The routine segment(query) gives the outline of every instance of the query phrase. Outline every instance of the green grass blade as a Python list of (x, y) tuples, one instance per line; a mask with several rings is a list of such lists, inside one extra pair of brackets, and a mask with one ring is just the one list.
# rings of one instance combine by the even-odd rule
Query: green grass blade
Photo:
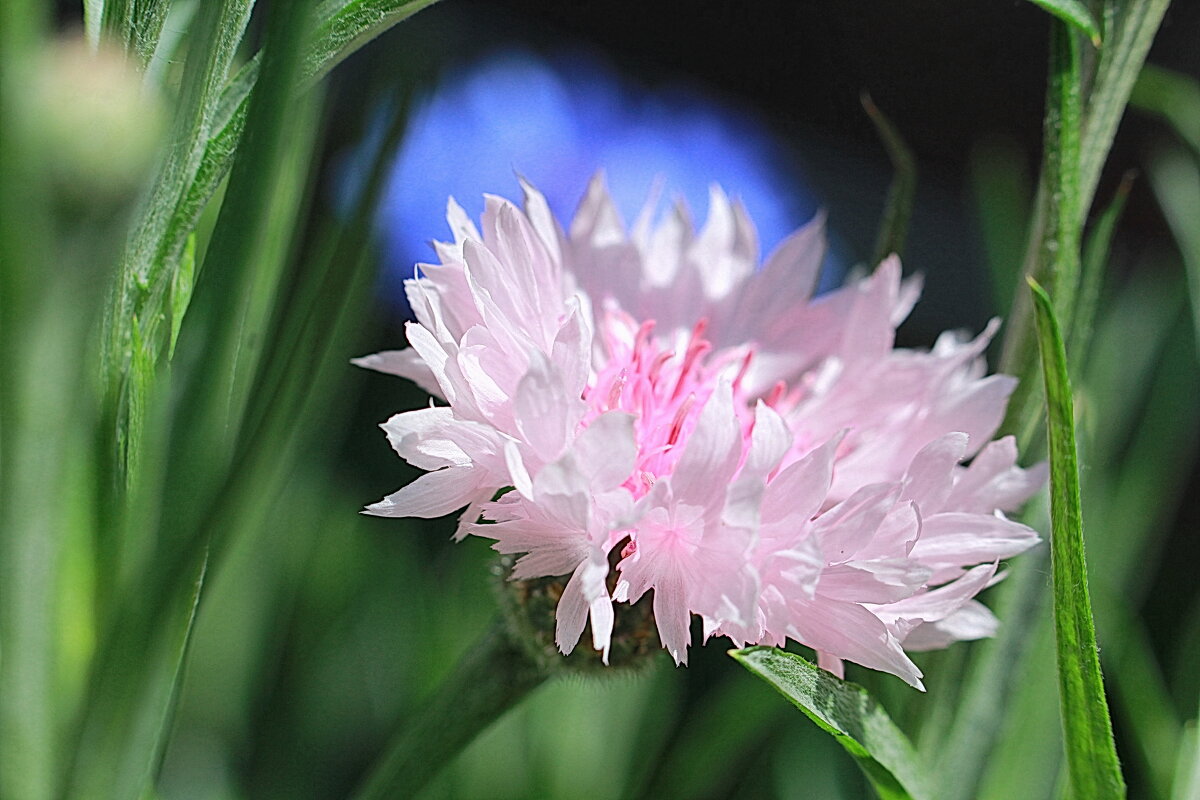
[(1176, 763), (1172, 787), (1171, 800), (1200, 800), (1200, 719), (1194, 719), (1189, 722), (1183, 735)]
[[(163, 260), (162, 248), (179, 202), (186, 196), (206, 147), (220, 91), (249, 17), (252, 0), (222, 0), (202, 4), (194, 29), (195, 38), (189, 50), (171, 144), (122, 257), (118, 277), (105, 320), (102, 362), (117, 441), (125, 440), (128, 410), (126, 377), (133, 357), (131, 321), (138, 318), (143, 344), (157, 354), (162, 337), (158, 328), (166, 320), (171, 286), (178, 263)], [(118, 470), (124, 471), (124, 454), (118, 456)]]
[(1110, 202), (1092, 228), (1087, 237), (1082, 257), (1080, 285), (1072, 322), (1067, 342), (1069, 351), (1072, 355), (1072, 367), (1076, 377), (1086, 362), (1090, 345), (1113, 235), (1133, 183), (1135, 173), (1127, 171)]
[(1101, 34), (1099, 26), (1095, 18), (1084, 3), (1079, 0), (1029, 0), (1033, 3), (1073, 27), (1085, 36), (1097, 47), (1101, 47)]
[[(105, 361), (112, 381), (118, 382), (129, 357), (128, 331), (115, 322), (136, 313), (142, 321), (144, 338), (155, 347), (159, 341), (157, 326), (166, 314), (168, 288), (178, 270), (188, 235), (193, 231), (205, 207), (230, 170), (245, 125), (250, 93), (258, 80), (260, 58), (256, 56), (243, 67), (208, 108), (203, 139), (195, 153), (190, 149), (187, 174), (173, 171), (161, 181), (149, 205), (152, 210), (133, 238), (123, 264), (126, 275), (115, 296), (110, 319)], [(311, 36), (300, 71), (308, 84), (321, 77), (382, 31), (431, 4), (435, 0), (355, 0), (351, 2), (330, 1), (318, 8), (319, 29)], [(201, 15), (214, 4), (203, 3)], [(167, 166), (180, 160), (173, 155)], [(228, 70), (228, 59), (222, 62)]]
[(1072, 796), (1084, 800), (1102, 800), (1125, 797), (1125, 786), (1117, 757), (1101, 673), (1088, 587), (1082, 525), (1081, 501), (1075, 439), (1073, 401), (1062, 338), (1050, 298), (1031, 278), (1047, 402), (1051, 473), (1051, 554), (1056, 642), (1063, 727)]
[(194, 285), (196, 254), (195, 233), (187, 237), (179, 269), (173, 277), (170, 298), (171, 326), (168, 350), (168, 358), (173, 357), (183, 319), (190, 301)]
[(1167, 147), (1154, 154), (1149, 165), (1149, 178), (1163, 213), (1173, 233), (1184, 263), (1197, 345), (1200, 349), (1200, 226), (1196, 223), (1200, 210), (1200, 161), (1179, 147)]
[(1105, 0), (1104, 29), (1105, 41), (1085, 109), (1084, 132), (1081, 145), (1079, 214), (1086, 215), (1091, 206), (1101, 172), (1131, 93), (1170, 0), (1139, 0), (1117, 3), (1112, 0)]
[(915, 750), (905, 736), (876, 701), (861, 687), (837, 678), (797, 655), (769, 647), (752, 647), (729, 652), (731, 656), (751, 672), (774, 687), (822, 729), (831, 734), (852, 756), (883, 800), (917, 800), (931, 796)]
[[(1084, 105), (1079, 147), (1078, 194), (1074, 204), (1081, 223), (1091, 208), (1101, 170), (1109, 152), (1132, 89), (1170, 0), (1142, 0), (1118, 3), (1113, 0), (1105, 0), (1102, 24), (1104, 44)], [(1036, 418), (1038, 405), (1030, 394), (1036, 369), (1036, 348), (1033, 342), (1032, 305), (1029, 295), (1018, 287), (1005, 337), (1001, 370), (1022, 377), (1022, 383), (1013, 396), (1004, 429), (1025, 432)], [(1037, 205), (1022, 271), (1038, 280), (1045, 280), (1049, 265), (1041, 260), (1049, 214), (1053, 214), (1052, 200), (1055, 184), (1043, 170), (1039, 186)]]
[(1005, 314), (1014, 297), (1029, 224), (1033, 195), (1032, 181), (1025, 167), (1025, 152), (1013, 140), (997, 138), (981, 142), (972, 148), (969, 161), (969, 176), (992, 279), (992, 296), (998, 313)]
[[(1037, 248), (1032, 261), (1026, 260), (1026, 272), (1049, 282), (1056, 293), (1056, 312), (1065, 326), (1070, 324), (1079, 283), (1081, 230), (1079, 174), (1080, 165), (1082, 89), (1081, 57), (1078, 39), (1067, 26), (1055, 22), (1051, 33), (1050, 64), (1044, 127), (1044, 152), (1038, 201)], [(1005, 342), (1003, 370), (1017, 375), (1020, 381), (1010, 401), (1005, 429), (1016, 434), (1022, 446), (1030, 443), (1039, 422), (1037, 368), (1030, 341), (1018, 327), (1023, 324), (1018, 300)]]
[[(134, 56), (142, 70), (147, 67), (156, 50), (171, 0), (101, 0), (98, 4), (91, 0), (85, 0), (85, 30), (90, 23), (89, 14), (99, 13), (104, 27), (113, 39), (123, 44), (125, 49)], [(98, 12), (88, 8), (93, 5), (99, 6)]]
[(100, 41), (105, 4), (105, 0), (83, 0), (84, 37), (93, 48), (98, 47)]
[(1082, 110), (1082, 71), (1080, 47), (1077, 37), (1064, 26), (1056, 25), (1052, 35), (1051, 58), (1050, 101), (1047, 106), (1045, 147), (1048, 184), (1052, 186), (1047, 227), (1043, 240), (1040, 261), (1050, 278), (1055, 297), (1055, 312), (1062, 325), (1069, 327), (1074, 311), (1079, 282), (1081, 234), (1083, 219), (1081, 212), (1080, 179)]
[(314, 80), (319, 79), (347, 57), (392, 26), (433, 4), (437, 0), (327, 0), (317, 9), (318, 22), (312, 45), (305, 58), (305, 75)]
[(1130, 95), (1130, 106), (1162, 117), (1191, 148), (1196, 155), (1200, 158), (1200, 82), (1187, 75), (1151, 64), (1145, 64)]
[(894, 170), (894, 176), (889, 189), (873, 255), (871, 267), (878, 264), (890, 254), (902, 255), (910, 221), (917, 180), (917, 171), (915, 157), (893, 124), (878, 108), (865, 92), (861, 97), (862, 104), (886, 149)]
[(143, 587), (160, 602), (139, 616), (127, 615), (108, 634), (97, 657), (87, 712), (77, 745), (67, 797), (92, 798), (143, 798), (160, 759), (165, 740), (165, 734), (207, 569), (207, 557), (196, 563), (189, 574), (156, 576)]

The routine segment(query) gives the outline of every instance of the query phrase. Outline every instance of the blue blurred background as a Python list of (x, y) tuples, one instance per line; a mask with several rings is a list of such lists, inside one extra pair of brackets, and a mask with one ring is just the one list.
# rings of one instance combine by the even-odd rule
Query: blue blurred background
[[(812, 217), (819, 205), (787, 149), (758, 114), (746, 105), (718, 99), (691, 83), (681, 82), (652, 91), (620, 73), (597, 51), (577, 48), (542, 57), (528, 48), (508, 47), (448, 71), (411, 114), (407, 136), (395, 158), (378, 216), (383, 247), (383, 294), (405, 312), (401, 281), (412, 276), (414, 263), (432, 258), (431, 238), (447, 238), (443, 199), (452, 195), (475, 220), (482, 213), (484, 192), (520, 199), (516, 176), (523, 176), (544, 193), (557, 218), (567, 227), (591, 175), (603, 169), (612, 195), (627, 224), (632, 223), (655, 188), (665, 201), (684, 200), (699, 227), (707, 210), (709, 185), (715, 182), (742, 201), (757, 227), (764, 256), (784, 237)], [(345, 179), (352, 185), (361, 182), (360, 159), (351, 160)], [(840, 277), (840, 268), (832, 260), (823, 274), (825, 289)]]

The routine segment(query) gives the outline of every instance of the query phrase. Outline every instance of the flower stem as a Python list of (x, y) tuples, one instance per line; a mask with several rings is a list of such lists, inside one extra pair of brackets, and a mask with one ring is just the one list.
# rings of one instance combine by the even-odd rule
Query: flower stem
[(513, 641), (502, 620), (497, 620), (444, 681), (425, 707), (414, 718), (404, 721), (383, 754), (373, 765), (354, 796), (355, 800), (372, 800), (415, 795), (455, 755), (487, 727), (547, 679), (550, 673), (536, 664), (525, 649)]

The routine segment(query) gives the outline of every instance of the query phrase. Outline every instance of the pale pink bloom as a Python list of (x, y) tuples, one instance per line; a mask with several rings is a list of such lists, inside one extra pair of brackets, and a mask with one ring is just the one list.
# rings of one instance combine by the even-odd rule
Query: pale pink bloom
[(410, 378), (446, 404), (398, 414), (383, 425), (396, 452), (428, 473), (366, 510), (377, 515), (435, 517), (466, 507), (457, 534), (487, 537), (499, 552), (517, 555), (513, 579), (569, 575), (558, 610), (557, 641), (569, 654), (590, 619), (593, 646), (607, 659), (616, 604), (637, 602), (649, 591), (662, 644), (678, 662), (685, 662), (693, 614), (702, 619), (705, 636), (726, 635), (736, 643), (784, 644), (789, 638), (816, 649), (821, 665), (839, 674), (843, 659), (893, 673), (919, 688), (921, 674), (905, 652), (991, 635), (998, 622), (974, 597), (996, 579), (997, 564), (1039, 541), (1031, 529), (1007, 519), (1044, 482), (1044, 468), (1021, 470), (1012, 438), (988, 443), (1003, 415), (1013, 378), (986, 375), (982, 355), (996, 323), (972, 341), (946, 333), (929, 352), (895, 348), (894, 333), (920, 294), (893, 256), (871, 275), (820, 297), (811, 297), (825, 248), (820, 218), (790, 236), (759, 266), (756, 233), (741, 207), (713, 188), (708, 220), (697, 234), (681, 206), (654, 225), (652, 201), (629, 233), (597, 177), (566, 232), (554, 220), (540, 194), (525, 184), (525, 209), (489, 196), (479, 230), (452, 200), (447, 213), (455, 241), (436, 245), (439, 264), (421, 264), (406, 286), (417, 320), (407, 326), (410, 349), (369, 355), (355, 363)]

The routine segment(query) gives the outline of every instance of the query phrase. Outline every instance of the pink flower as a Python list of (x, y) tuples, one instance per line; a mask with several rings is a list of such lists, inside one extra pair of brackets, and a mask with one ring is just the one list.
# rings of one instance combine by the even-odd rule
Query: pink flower
[(411, 379), (447, 404), (401, 413), (382, 425), (398, 454), (428, 473), (366, 510), (381, 516), (436, 517), (465, 507), (457, 534), (487, 537), (501, 553), (518, 554), (513, 579), (570, 575), (557, 612), (559, 648), (569, 654), (590, 619), (593, 646), (607, 658), (616, 604), (637, 602), (650, 591), (661, 642), (677, 661), (685, 663), (692, 615), (702, 618), (705, 636), (726, 635), (736, 643), (784, 644), (789, 638), (816, 649), (821, 665), (839, 674), (843, 659), (892, 673), (919, 688), (921, 673), (905, 653), (993, 634), (996, 618), (973, 597), (996, 579), (997, 563), (1037, 543), (1035, 531), (1007, 519), (1044, 481), (1045, 469), (1020, 469), (1012, 438), (988, 443), (1004, 413), (1013, 378), (986, 375), (981, 354), (997, 324), (971, 341), (946, 333), (929, 352), (895, 348), (894, 332), (920, 294), (915, 280), (902, 281), (898, 259), (888, 258), (872, 275), (815, 299), (811, 295), (825, 247), (820, 218), (790, 236), (759, 266), (755, 229), (740, 207), (714, 187), (707, 224), (696, 234), (682, 206), (652, 225), (653, 202), (628, 232), (597, 177), (566, 232), (554, 220), (540, 194), (525, 184), (525, 208), (488, 196), (480, 232), (452, 200), (447, 213), (455, 242), (436, 244), (439, 264), (421, 264), (406, 288), (418, 321), (407, 326), (410, 349), (369, 355), (355, 363)]

